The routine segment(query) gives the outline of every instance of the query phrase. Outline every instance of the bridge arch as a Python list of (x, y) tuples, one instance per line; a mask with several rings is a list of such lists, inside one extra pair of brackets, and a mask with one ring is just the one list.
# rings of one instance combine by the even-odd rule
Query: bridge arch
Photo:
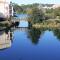
[(19, 23), (19, 27), (28, 27), (29, 26), (29, 22), (27, 21), (20, 21)]

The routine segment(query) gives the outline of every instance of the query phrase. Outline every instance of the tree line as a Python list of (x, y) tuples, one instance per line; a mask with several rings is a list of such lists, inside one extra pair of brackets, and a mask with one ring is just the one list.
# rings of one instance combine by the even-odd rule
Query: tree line
[(54, 5), (55, 4), (39, 4), (37, 3), (25, 5), (24, 4), (20, 5), (19, 5), (15, 3), (13, 3), (14, 10), (15, 12), (21, 14), (19, 13), (24, 13), (29, 14), (31, 19), (33, 19), (31, 21), (32, 23), (36, 23), (39, 22), (39, 23), (45, 20), (52, 19), (57, 19), (55, 18), (60, 19), (60, 7), (53, 9), (54, 8), (48, 9), (43, 9), (44, 6), (50, 7)]

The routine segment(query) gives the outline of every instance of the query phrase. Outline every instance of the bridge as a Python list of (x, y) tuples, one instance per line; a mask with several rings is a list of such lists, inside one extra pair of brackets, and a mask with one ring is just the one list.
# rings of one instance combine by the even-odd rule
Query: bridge
[(15, 27), (10, 29), (13, 31), (17, 31), (15, 30), (19, 31), (23, 31), (21, 32), (28, 31), (30, 30), (26, 27), (16, 27), (18, 28)]
[[(15, 17), (11, 19), (11, 22), (16, 23), (14, 24), (19, 23), (21, 27), (22, 25), (26, 26), (31, 27), (32, 26), (30, 18), (29, 20), (28, 17), (25, 17), (21, 18), (21, 17), (18, 18)], [(28, 25), (26, 25), (26, 24), (27, 24)]]
[(15, 17), (11, 19), (12, 22), (16, 22), (25, 21), (29, 22), (30, 20), (27, 18), (17, 18)]

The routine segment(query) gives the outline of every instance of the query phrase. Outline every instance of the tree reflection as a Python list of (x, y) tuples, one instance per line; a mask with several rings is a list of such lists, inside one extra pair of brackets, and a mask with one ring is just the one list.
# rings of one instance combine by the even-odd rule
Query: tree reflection
[(32, 43), (37, 44), (38, 44), (39, 40), (40, 36), (41, 38), (42, 33), (44, 33), (44, 31), (49, 30), (49, 31), (53, 31), (54, 34), (57, 38), (58, 39), (60, 40), (60, 29), (52, 28), (54, 29), (50, 28), (52, 29), (48, 28), (50, 29), (44, 28), (37, 29), (35, 28), (31, 28), (29, 32), (28, 30), (28, 35), (30, 39), (32, 42)]
[(40, 29), (32, 28), (31, 29), (28, 33), (29, 35), (29, 37), (32, 41), (32, 43), (37, 44), (38, 44), (41, 33), (41, 30)]
[(53, 31), (55, 36), (57, 36), (57, 37), (60, 41), (60, 29), (54, 29)]

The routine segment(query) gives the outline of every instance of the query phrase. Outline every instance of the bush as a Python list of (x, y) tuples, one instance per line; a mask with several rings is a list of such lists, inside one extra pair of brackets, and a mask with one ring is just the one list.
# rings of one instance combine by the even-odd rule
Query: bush
[(30, 22), (33, 23), (33, 24), (42, 22), (44, 19), (44, 14), (42, 10), (36, 7), (32, 8), (33, 9), (29, 12), (31, 12), (30, 16), (31, 15), (30, 17), (32, 21)]

